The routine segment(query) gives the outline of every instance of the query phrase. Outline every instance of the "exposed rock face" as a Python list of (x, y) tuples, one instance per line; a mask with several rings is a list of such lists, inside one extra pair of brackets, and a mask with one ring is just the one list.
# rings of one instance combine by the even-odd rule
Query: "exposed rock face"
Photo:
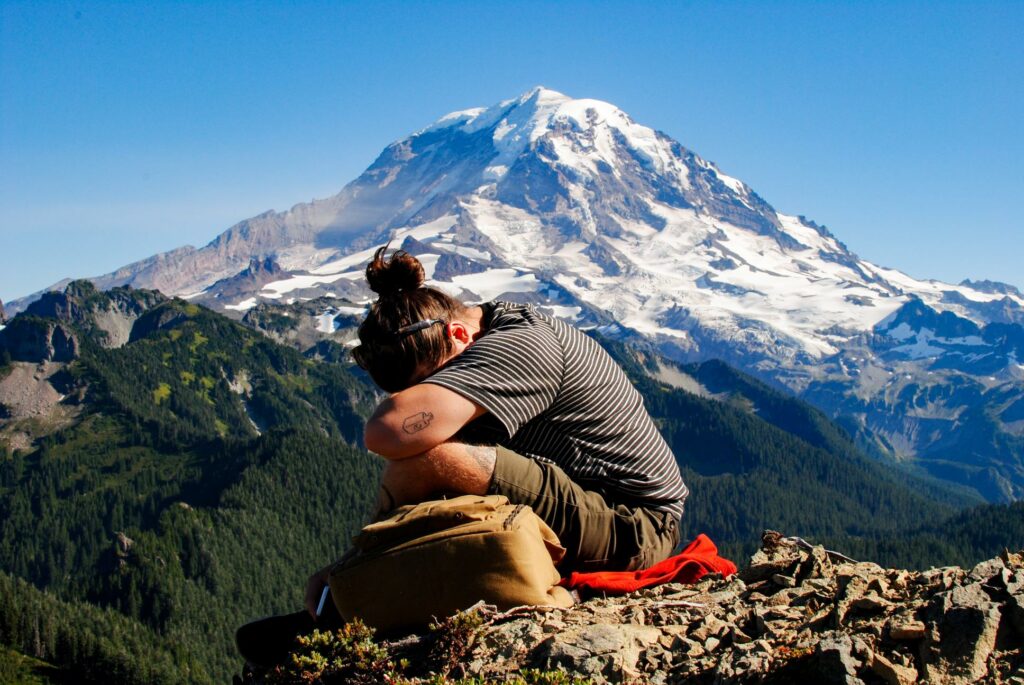
[[(500, 681), (517, 672), (532, 668), (564, 670), (603, 683), (785, 683), (792, 682), (960, 685), (970, 683), (1020, 682), (1024, 674), (1024, 555), (1005, 553), (970, 570), (950, 566), (922, 572), (882, 568), (870, 562), (859, 562), (774, 534), (766, 534), (764, 547), (738, 575), (728, 579), (712, 576), (694, 585), (665, 585), (623, 597), (591, 599), (569, 609), (521, 608), (501, 615), (482, 609), (485, 619), (449, 677), (474, 676)], [(396, 654), (408, 649), (408, 639), (388, 645)]]
[(2, 324), (6, 322), (6, 314), (3, 306), (3, 302), (1, 300), (0, 302), (0, 324)]
[(353, 339), (365, 308), (337, 298), (323, 297), (308, 301), (300, 301), (285, 305), (260, 303), (246, 312), (242, 319), (242, 323), (259, 331), (277, 342), (293, 346), (311, 356), (340, 359), (346, 356), (325, 343), (343, 344)]
[(219, 280), (207, 289), (202, 295), (198, 297), (198, 301), (212, 305), (218, 304), (215, 300), (222, 299), (221, 305), (225, 302), (238, 300), (249, 296), (253, 292), (257, 292), (266, 284), (284, 277), (288, 275), (273, 258), (268, 257), (263, 259), (251, 258), (247, 267), (231, 277)]
[(0, 331), (0, 349), (6, 350), (11, 360), (36, 363), (47, 362), (67, 362), (78, 358), (82, 340), (108, 348), (118, 348), (130, 341), (136, 321), (145, 313), (168, 299), (161, 292), (116, 288), (108, 292), (99, 292), (90, 281), (80, 280), (69, 283), (63, 292), (48, 292), (31, 304)]
[(24, 313), (37, 317), (53, 319), (75, 326), (84, 327), (100, 334), (93, 338), (105, 348), (118, 348), (129, 341), (134, 323), (147, 310), (168, 299), (158, 292), (119, 288), (103, 293), (98, 292), (92, 282), (80, 280), (69, 283), (63, 292), (48, 292), (27, 307)]
[(79, 340), (70, 327), (56, 321), (31, 318), (17, 317), (0, 332), (0, 347), (5, 348), (12, 360), (38, 363), (51, 361), (62, 362), (71, 361), (79, 356)]

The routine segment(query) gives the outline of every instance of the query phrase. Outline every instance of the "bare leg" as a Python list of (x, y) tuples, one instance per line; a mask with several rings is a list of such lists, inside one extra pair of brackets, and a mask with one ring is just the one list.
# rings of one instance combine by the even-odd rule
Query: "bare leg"
[(382, 477), (381, 492), (378, 498), (378, 514), (386, 512), (400, 505), (420, 502), (441, 495), (486, 494), (489, 489), (495, 466), (495, 448), (491, 446), (480, 446), (451, 442), (439, 445), (419, 455), (403, 459), (388, 460)]

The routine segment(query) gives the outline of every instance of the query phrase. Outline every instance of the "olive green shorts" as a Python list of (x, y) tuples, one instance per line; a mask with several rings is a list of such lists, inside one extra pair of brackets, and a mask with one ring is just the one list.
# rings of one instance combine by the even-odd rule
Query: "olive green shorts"
[(679, 542), (678, 517), (670, 512), (646, 508), (609, 504), (600, 493), (586, 490), (577, 484), (558, 466), (533, 460), (499, 446), (496, 450), (496, 466), (489, 493), (504, 495), (513, 503), (529, 505), (556, 533), (568, 553), (558, 567), (563, 574), (569, 571), (632, 570), (646, 568), (670, 556)]

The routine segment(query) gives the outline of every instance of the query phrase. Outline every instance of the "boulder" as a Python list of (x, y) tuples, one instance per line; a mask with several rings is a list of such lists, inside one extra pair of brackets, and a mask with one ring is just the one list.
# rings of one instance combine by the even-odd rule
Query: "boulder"
[(928, 682), (949, 685), (967, 685), (977, 682), (989, 673), (988, 659), (994, 649), (1002, 611), (1002, 607), (991, 599), (978, 581), (967, 585), (956, 587), (933, 598), (928, 614), (936, 630), (929, 634), (922, 648), (922, 657)]

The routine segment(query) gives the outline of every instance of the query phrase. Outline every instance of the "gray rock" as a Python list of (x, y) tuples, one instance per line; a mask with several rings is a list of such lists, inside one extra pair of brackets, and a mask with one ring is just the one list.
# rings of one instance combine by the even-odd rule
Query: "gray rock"
[(846, 685), (855, 685), (863, 682), (857, 675), (857, 669), (861, 664), (853, 655), (854, 647), (851, 636), (839, 633), (833, 633), (824, 637), (818, 642), (815, 652), (815, 663), (821, 675), (821, 683), (834, 683)]
[(80, 344), (77, 336), (69, 326), (52, 320), (34, 318), (16, 317), (0, 334), (0, 347), (7, 349), (12, 360), (36, 363), (49, 362), (67, 362), (78, 358), (80, 351)]
[(1006, 568), (1003, 562), (999, 557), (983, 561), (974, 566), (968, 575), (968, 579), (979, 582), (988, 580), (994, 576), (999, 575)]
[[(533, 616), (497, 621), (482, 628), (460, 674), (500, 679), (525, 668), (560, 669), (603, 683), (711, 683), (792, 682), (857, 684), (866, 681), (891, 685), (909, 685), (914, 682), (959, 685), (976, 682), (1014, 682), (1024, 631), (1024, 594), (1007, 592), (1024, 568), (1024, 556), (1004, 555), (1002, 564), (981, 564), (969, 572), (953, 567), (923, 572), (881, 569), (871, 563), (834, 563), (830, 577), (799, 580), (797, 587), (780, 589), (769, 577), (748, 585), (713, 577), (691, 586), (674, 586), (618, 598), (595, 599), (540, 618)], [(783, 541), (759, 555), (762, 563), (785, 558), (791, 573), (813, 567), (813, 550), (793, 550)], [(996, 649), (997, 631), (1007, 647)], [(835, 620), (841, 609), (846, 614), (841, 624)], [(776, 592), (768, 597), (757, 589)]]
[(830, 579), (833, 575), (834, 571), (834, 567), (825, 549), (820, 546), (815, 546), (800, 567), (797, 573), (797, 577), (802, 580), (817, 579), (815, 580)]
[(730, 628), (729, 624), (712, 615), (708, 615), (703, 622), (691, 631), (690, 636), (698, 640), (704, 641), (709, 637), (722, 637)]
[(585, 660), (591, 656), (590, 652), (583, 648), (576, 645), (563, 642), (552, 636), (537, 647), (536, 655), (545, 668), (559, 668), (575, 671)]
[(504, 661), (521, 657), (529, 645), (535, 644), (543, 638), (543, 628), (532, 621), (524, 621), (520, 620), (501, 624), (486, 632), (478, 641), (475, 651), (485, 653), (491, 657)]
[(796, 578), (778, 573), (774, 573), (771, 578), (773, 582), (782, 587), (791, 588), (795, 587), (797, 583)]
[(978, 583), (957, 587), (933, 600), (930, 611), (938, 630), (939, 638), (936, 642), (929, 634), (922, 651), (926, 675), (930, 681), (953, 685), (966, 685), (976, 682), (988, 674), (988, 658), (994, 648), (1001, 615), (1001, 606), (991, 600)]
[(614, 682), (639, 675), (642, 669), (638, 668), (641, 657), (648, 648), (660, 649), (657, 642), (662, 635), (660, 630), (645, 626), (596, 624), (582, 627), (579, 631), (546, 638), (536, 649), (532, 661), (538, 667), (546, 669), (561, 669), (589, 677), (607, 679)]
[(623, 626), (615, 626), (600, 624), (587, 627), (576, 636), (576, 644), (591, 654), (604, 654), (623, 651), (630, 639)]
[(1003, 585), (1007, 592), (1012, 595), (1024, 592), (1024, 573), (1019, 571), (1015, 572), (1008, 569), (1003, 569), (1000, 575)]
[(850, 603), (851, 608), (862, 612), (875, 613), (882, 611), (890, 607), (891, 603), (872, 592), (867, 595), (857, 598)]

